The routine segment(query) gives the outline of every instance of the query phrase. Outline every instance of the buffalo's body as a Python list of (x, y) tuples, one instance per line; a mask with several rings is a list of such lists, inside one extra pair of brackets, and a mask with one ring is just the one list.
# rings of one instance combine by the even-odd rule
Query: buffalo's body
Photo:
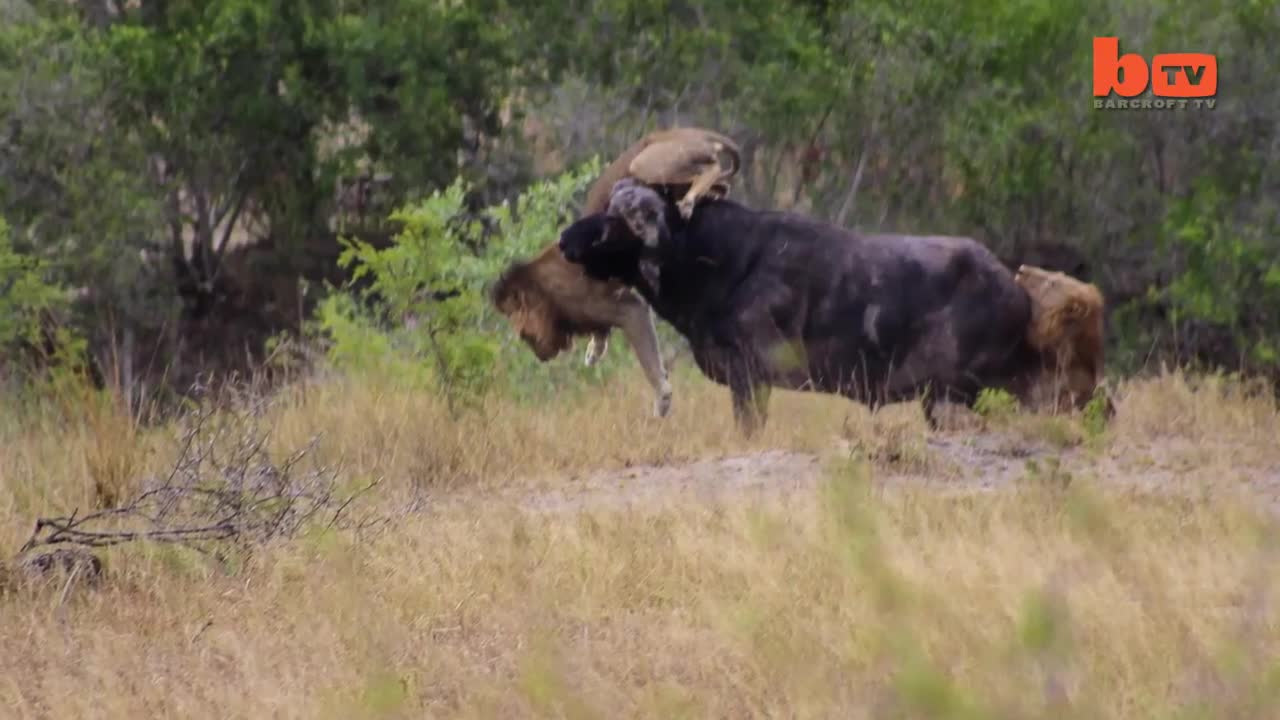
[(688, 223), (678, 218), (669, 202), (660, 203), (669, 236), (655, 252), (661, 275), (656, 290), (636, 270), (644, 245), (619, 218), (600, 213), (583, 218), (562, 233), (561, 246), (566, 258), (584, 265), (590, 276), (619, 278), (638, 289), (656, 312), (689, 340), (697, 364), (706, 376), (731, 388), (736, 416), (748, 432), (762, 422), (768, 386), (841, 394), (872, 406), (913, 398), (927, 388), (926, 409), (940, 396), (970, 403), (985, 386), (1006, 387), (1016, 392), (1039, 367), (1039, 356), (1026, 342), (1031, 300), (991, 251), (969, 238), (859, 234), (791, 213), (753, 210), (726, 199), (701, 204)]

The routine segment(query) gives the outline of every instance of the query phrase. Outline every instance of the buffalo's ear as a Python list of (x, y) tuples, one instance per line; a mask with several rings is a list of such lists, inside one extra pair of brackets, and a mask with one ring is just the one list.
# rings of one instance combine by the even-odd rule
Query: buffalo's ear
[(558, 245), (564, 257), (572, 262), (577, 262), (590, 247), (599, 242), (610, 220), (602, 213), (597, 213), (582, 218), (574, 222), (561, 232)]

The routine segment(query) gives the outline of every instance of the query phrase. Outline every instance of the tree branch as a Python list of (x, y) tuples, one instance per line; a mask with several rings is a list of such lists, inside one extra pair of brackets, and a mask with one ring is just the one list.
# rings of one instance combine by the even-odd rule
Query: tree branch
[[(247, 411), (218, 416), (212, 408), (202, 408), (190, 417), (191, 426), (183, 435), (178, 454), (168, 475), (148, 484), (124, 505), (83, 514), (77, 509), (65, 517), (39, 518), (19, 555), (42, 546), (64, 544), (98, 548), (139, 541), (179, 544), (218, 557), (221, 544), (230, 542), (245, 547), (294, 536), (306, 527), (319, 522), (325, 529), (344, 528), (364, 529), (374, 523), (367, 519), (351, 524), (345, 520), (353, 504), (383, 481), (378, 477), (346, 497), (339, 497), (336, 471), (320, 466), (305, 472), (299, 470), (300, 461), (313, 454), (319, 438), (314, 438), (277, 465), (270, 460), (266, 448), (270, 433), (257, 428), (261, 400), (254, 400)], [(225, 451), (226, 463), (217, 459)]]

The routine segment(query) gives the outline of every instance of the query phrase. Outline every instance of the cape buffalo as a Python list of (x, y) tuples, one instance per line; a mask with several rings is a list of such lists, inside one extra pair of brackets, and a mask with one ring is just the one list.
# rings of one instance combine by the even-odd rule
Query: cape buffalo
[[(769, 387), (840, 394), (873, 407), (923, 396), (926, 414), (933, 425), (933, 403), (940, 398), (972, 404), (982, 387), (1002, 388), (1026, 399), (1047, 371), (1044, 354), (1029, 342), (1033, 300), (1012, 274), (984, 245), (964, 237), (861, 234), (792, 213), (751, 209), (728, 199), (706, 200), (686, 222), (671, 202), (633, 179), (616, 183), (608, 210), (583, 217), (561, 232), (560, 247), (565, 257), (595, 278), (616, 279), (638, 289), (656, 313), (689, 340), (697, 366), (710, 379), (730, 388), (736, 423), (747, 436), (765, 424)], [(656, 263), (661, 277), (655, 284), (641, 271), (642, 262)]]

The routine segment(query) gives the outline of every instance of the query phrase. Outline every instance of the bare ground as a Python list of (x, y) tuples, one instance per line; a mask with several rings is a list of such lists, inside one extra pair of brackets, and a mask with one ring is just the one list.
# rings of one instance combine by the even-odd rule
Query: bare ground
[[(905, 458), (872, 448), (855, 441), (840, 441), (824, 454), (771, 449), (683, 463), (637, 465), (499, 490), (497, 498), (534, 511), (575, 511), (581, 509), (637, 510), (693, 501), (708, 503), (750, 495), (787, 495), (811, 489), (824, 477), (833, 461), (873, 455), (873, 484), (883, 491), (905, 486), (957, 493), (985, 492), (1008, 488), (1020, 482), (1072, 482), (1079, 478), (1134, 492), (1160, 492), (1190, 495), (1247, 493), (1252, 502), (1273, 512), (1280, 511), (1280, 468), (1244, 463), (1232, 466), (1230, 476), (1223, 476), (1190, 459), (1207, 452), (1204, 446), (1184, 439), (1170, 438), (1120, 448), (1060, 447), (1051, 442), (1030, 440), (1020, 432), (968, 429), (928, 433), (921, 456)], [(431, 503), (438, 507), (475, 501), (494, 502), (494, 491), (479, 492), (454, 492)], [(1219, 446), (1212, 451), (1228, 455), (1232, 448)]]

